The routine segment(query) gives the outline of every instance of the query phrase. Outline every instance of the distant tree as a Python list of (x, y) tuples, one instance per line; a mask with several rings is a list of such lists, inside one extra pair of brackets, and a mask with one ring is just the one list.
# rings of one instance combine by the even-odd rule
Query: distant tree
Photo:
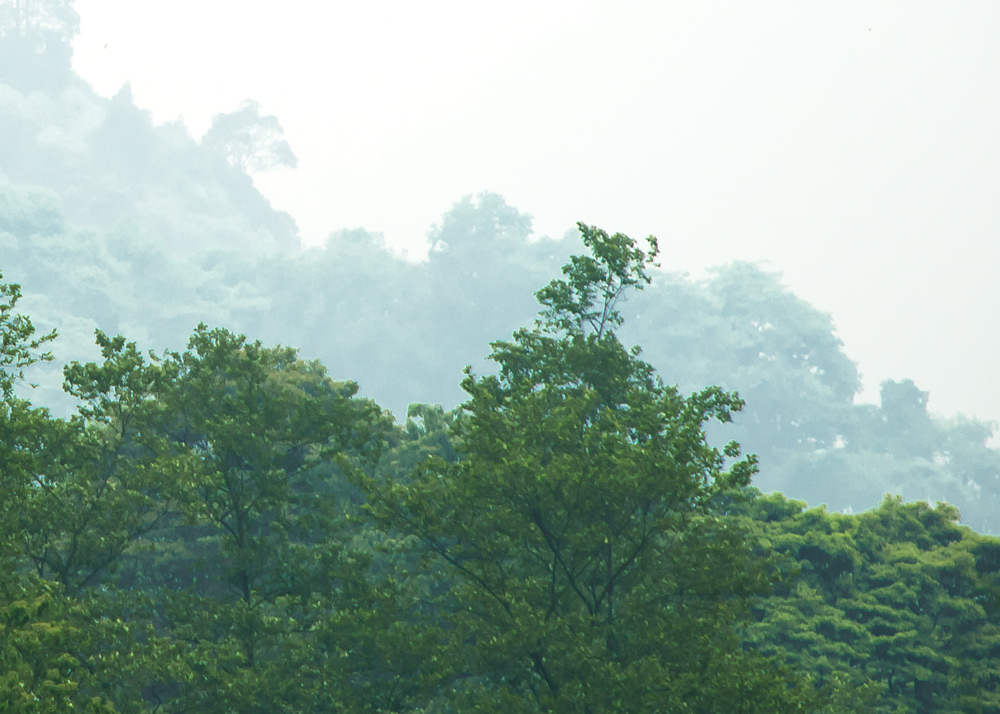
[(765, 477), (776, 455), (832, 448), (844, 428), (842, 424), (861, 385), (857, 366), (845, 355), (830, 316), (813, 307), (783, 286), (780, 273), (769, 272), (754, 264), (739, 262), (711, 270), (707, 279), (695, 282), (684, 276), (658, 274), (651, 289), (628, 306), (642, 317), (627, 335), (645, 346), (649, 361), (689, 390), (714, 383), (739, 392), (749, 405), (738, 420), (736, 439), (759, 456)]
[(271, 115), (261, 116), (259, 103), (252, 100), (245, 100), (237, 111), (215, 115), (211, 126), (202, 141), (203, 147), (222, 155), (233, 166), (248, 174), (255, 172), (270, 170), (282, 166), (293, 168), (297, 167), (297, 159), (287, 141), (283, 140), (283, 130), (276, 116)]
[(48, 41), (54, 40), (68, 45), (79, 31), (80, 23), (80, 16), (73, 7), (73, 0), (0, 0), (0, 38), (7, 39), (12, 36), (32, 38), (42, 43), (36, 46), (36, 51), (45, 51)]
[(939, 438), (937, 431), (927, 410), (928, 392), (918, 389), (912, 380), (906, 379), (901, 381), (889, 380), (883, 381), (880, 387), (882, 427), (884, 432), (883, 439), (894, 450), (901, 453), (930, 457), (937, 449)]
[(65, 223), (58, 197), (50, 192), (40, 189), (20, 187), (9, 184), (0, 186), (0, 234), (6, 233), (27, 243), (33, 236), (58, 234), (65, 231)]
[(72, 40), (79, 31), (80, 17), (73, 7), (73, 0), (0, 0), (0, 80), (21, 89), (32, 89), (63, 86), (71, 75)]

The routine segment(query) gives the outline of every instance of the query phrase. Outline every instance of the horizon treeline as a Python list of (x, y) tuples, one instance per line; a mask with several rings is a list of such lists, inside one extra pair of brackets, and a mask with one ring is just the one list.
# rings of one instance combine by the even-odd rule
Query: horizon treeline
[[(381, 236), (359, 229), (335, 232), (321, 248), (302, 248), (291, 216), (274, 210), (253, 184), (252, 173), (296, 163), (276, 117), (262, 116), (255, 101), (218, 116), (200, 142), (180, 124), (154, 125), (148, 113), (136, 106), (127, 86), (112, 99), (102, 98), (72, 70), (71, 43), (80, 26), (71, 0), (25, 6), (0, 2), (0, 166), (0, 268), (26, 291), (23, 306), (43, 330), (59, 329), (58, 363), (97, 358), (93, 331), (125, 335), (151, 350), (176, 349), (200, 322), (246, 334), (263, 342), (294, 345), (310, 358), (321, 359), (337, 377), (357, 381), (360, 391), (404, 420), (409, 404), (441, 404), (447, 411), (462, 402), (461, 373), (466, 364), (486, 371), (489, 342), (533, 322), (533, 294), (580, 245), (575, 230), (557, 239), (532, 236), (531, 218), (492, 193), (464, 197), (425, 236), (429, 251), (424, 262), (409, 262), (389, 252)], [(886, 493), (958, 506), (963, 521), (983, 532), (1000, 532), (1000, 452), (987, 446), (996, 424), (963, 416), (944, 418), (927, 412), (928, 394), (906, 378), (883, 383), (878, 404), (855, 404), (861, 385), (857, 366), (847, 355), (829, 316), (789, 292), (779, 274), (748, 263), (717, 267), (701, 280), (664, 269), (651, 271), (652, 283), (623, 306), (625, 341), (643, 345), (645, 359), (685, 393), (715, 384), (740, 393), (749, 403), (730, 431), (762, 464), (759, 486), (835, 510), (859, 512), (876, 506)], [(65, 416), (72, 412), (57, 365), (36, 366), (30, 378), (40, 385), (31, 398)]]
[[(530, 240), (530, 220), (493, 194), (459, 201), (432, 233), (438, 246), (425, 263), (410, 263), (393, 256), (362, 230), (333, 235), (325, 247), (255, 257), (219, 249), (184, 258), (131, 233), (73, 229), (65, 224), (54, 198), (36, 190), (0, 185), (0, 245), (8, 277), (26, 287), (25, 305), (44, 330), (58, 328), (62, 338), (54, 348), (61, 361), (94, 358), (93, 330), (124, 334), (151, 349), (176, 348), (198, 322), (230, 328), (266, 342), (292, 345), (329, 365), (336, 375), (357, 381), (362, 391), (402, 419), (410, 403), (438, 403), (449, 409), (461, 402), (460, 371), (467, 365), (488, 370), (488, 342), (531, 322), (532, 282), (539, 285), (573, 249), (574, 238)], [(715, 383), (739, 392), (749, 403), (732, 426), (734, 437), (762, 460), (761, 487), (836, 510), (860, 511), (876, 506), (885, 493), (959, 506), (963, 521), (983, 532), (1000, 532), (1000, 453), (986, 445), (996, 425), (968, 417), (942, 418), (927, 412), (928, 394), (907, 379), (882, 383), (879, 405), (855, 403), (861, 384), (856, 364), (847, 357), (830, 318), (783, 287), (779, 274), (740, 262), (712, 270), (705, 280), (656, 270), (651, 285), (623, 305), (625, 340), (643, 345), (645, 358), (686, 393)], [(61, 374), (52, 366), (34, 370), (32, 379), (42, 385), (34, 398), (64, 414), (70, 405), (60, 393)]]
[(0, 281), (0, 474), (4, 495), (0, 514), (0, 710), (44, 714), (73, 710), (93, 712), (625, 712), (670, 710), (767, 712), (1000, 712), (1000, 540), (959, 525), (955, 507), (889, 498), (863, 515), (834, 514), (752, 487), (758, 460), (728, 438), (746, 404), (737, 394), (714, 385), (685, 395), (618, 339), (627, 293), (648, 286), (656, 242), (643, 249), (626, 237), (581, 225), (585, 248), (536, 296), (541, 306), (536, 323), (490, 345), (495, 374), (465, 373), (461, 410), (413, 404), (404, 423), (292, 347), (264, 345), (222, 328), (197, 327), (183, 349), (149, 354), (124, 337), (96, 333), (100, 359), (63, 366), (64, 388), (75, 404), (74, 415), (61, 419), (17, 396), (15, 386), (34, 362), (50, 360), (57, 336), (39, 333), (19, 307), (20, 287)]

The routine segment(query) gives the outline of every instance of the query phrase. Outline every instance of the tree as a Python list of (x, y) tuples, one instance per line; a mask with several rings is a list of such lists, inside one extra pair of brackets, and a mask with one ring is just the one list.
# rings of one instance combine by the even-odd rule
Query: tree
[(995, 583), (1000, 566), (998, 542), (957, 525), (957, 509), (942, 503), (933, 508), (924, 502), (905, 504), (897, 497), (887, 497), (879, 508), (859, 515), (831, 514), (822, 509), (803, 510), (802, 502), (790, 502), (778, 493), (763, 497), (756, 493), (737, 509), (749, 514), (777, 556), (781, 569), (800, 573), (797, 578), (788, 578), (771, 596), (757, 604), (755, 621), (748, 629), (745, 642), (760, 651), (779, 656), (798, 671), (807, 672), (815, 687), (829, 690), (847, 711), (896, 712), (1000, 712), (995, 684), (1000, 670)]
[[(38, 337), (35, 336), (36, 330), (29, 317), (19, 313), (16, 307), (21, 297), (21, 290), (19, 284), (9, 283), (0, 283), (0, 397), (5, 405), (11, 401), (15, 385), (24, 380), (24, 369), (40, 361), (52, 361), (51, 353), (38, 351), (47, 343), (55, 339), (56, 335), (55, 331)], [(4, 277), (0, 271), (0, 281)]]
[(13, 394), (16, 386), (24, 380), (24, 370), (37, 362), (51, 360), (51, 354), (39, 351), (56, 336), (54, 332), (38, 337), (30, 318), (16, 310), (21, 293), (17, 284), (0, 283), (0, 494), (0, 617), (0, 711), (51, 714), (72, 709), (94, 713), (114, 711), (97, 693), (101, 686), (99, 677), (85, 661), (99, 627), (94, 625), (96, 613), (83, 604), (66, 597), (60, 584), (45, 582), (22, 567), (23, 546), (30, 536), (28, 518), (41, 497), (36, 485), (45, 468), (60, 457), (65, 425), (51, 418), (48, 412)]
[[(369, 609), (380, 608), (380, 618), (392, 613), (365, 577), (370, 557), (351, 546), (350, 500), (344, 471), (373, 468), (391, 422), (373, 402), (356, 398), (357, 384), (331, 380), (321, 363), (302, 360), (294, 348), (265, 346), (224, 329), (210, 329), (202, 323), (191, 337), (186, 351), (167, 354), (156, 393), (162, 413), (158, 428), (174, 443), (197, 454), (199, 468), (186, 509), (188, 522), (171, 533), (174, 543), (147, 570), (165, 574), (153, 583), (147, 575), (142, 584), (161, 586), (163, 611), (170, 625), (162, 648), (174, 652), (147, 681), (150, 700), (168, 699), (180, 711), (322, 711), (329, 696), (345, 697), (354, 658), (330, 654), (351, 636), (357, 641)], [(344, 627), (357, 616), (358, 631)]]
[(33, 91), (41, 86), (52, 88), (63, 86), (71, 77), (72, 39), (79, 33), (80, 17), (73, 7), (73, 0), (0, 0), (0, 78), (12, 86)]
[(357, 384), (332, 381), (320, 363), (300, 360), (295, 349), (283, 347), (269, 348), (223, 329), (210, 329), (199, 324), (185, 353), (171, 353), (163, 368), (170, 375), (159, 387), (159, 397), (164, 407), (164, 429), (172, 440), (197, 452), (203, 473), (191, 515), (214, 525), (223, 536), (230, 561), (227, 576), (235, 595), (250, 606), (261, 594), (258, 589), (265, 586), (272, 596), (275, 585), (267, 585), (268, 570), (283, 566), (274, 549), (287, 548), (297, 525), (290, 506), (312, 503), (316, 494), (303, 483), (319, 459), (334, 459), (340, 468), (351, 468), (350, 459), (377, 460), (382, 431), (389, 428), (385, 417), (375, 403), (355, 398)]
[(642, 313), (635, 332), (648, 348), (649, 359), (663, 369), (669, 368), (680, 382), (693, 388), (714, 382), (738, 391), (748, 404), (735, 426), (741, 443), (760, 457), (763, 477), (771, 478), (770, 469), (792, 454), (834, 448), (861, 384), (856, 365), (844, 355), (830, 316), (817, 310), (783, 286), (780, 273), (769, 272), (754, 264), (738, 262), (711, 270), (709, 278), (695, 283), (686, 278), (659, 275), (653, 289), (636, 301), (635, 310)]
[(430, 458), (405, 481), (366, 481), (375, 515), (422, 545), (432, 567), (450, 575), (432, 598), (451, 646), (439, 664), (442, 695), (464, 710), (538, 712), (714, 711), (739, 705), (744, 712), (791, 711), (799, 693), (762, 658), (741, 652), (733, 631), (750, 595), (769, 583), (763, 561), (751, 562), (741, 531), (713, 514), (711, 504), (720, 493), (749, 484), (755, 460), (739, 458), (739, 447), (731, 442), (722, 452), (707, 443), (703, 427), (709, 418), (727, 422), (742, 403), (736, 395), (711, 387), (686, 398), (657, 378), (652, 368), (619, 342), (613, 330), (622, 323), (619, 307), (630, 291), (645, 286), (658, 249), (654, 238), (644, 250), (626, 236), (579, 224), (589, 255), (572, 257), (563, 274), (536, 294), (542, 310), (534, 328), (517, 330), (510, 341), (493, 342), (491, 355), (500, 373), (480, 378), (467, 369), (465, 418), (456, 421), (457, 462)]
[(81, 402), (76, 417), (69, 421), (55, 420), (49, 422), (43, 447), (39, 449), (31, 496), (19, 514), (24, 551), (40, 577), (58, 581), (71, 595), (104, 582), (116, 569), (123, 555), (173, 510), (194, 481), (197, 464), (190, 450), (176, 450), (151, 427), (156, 409), (152, 391), (161, 374), (158, 364), (149, 364), (133, 343), (97, 331), (96, 339), (102, 353), (103, 363), (71, 364), (64, 369), (66, 391)]
[(19, 37), (35, 36), (38, 40), (44, 37), (54, 38), (64, 44), (69, 44), (79, 31), (80, 18), (73, 7), (73, 0), (1, 0), (0, 5), (0, 37), (6, 38), (11, 35)]
[(15, 396), (15, 389), (24, 379), (26, 369), (37, 363), (52, 360), (51, 353), (39, 351), (56, 337), (55, 331), (36, 337), (36, 330), (30, 318), (18, 311), (17, 304), (21, 297), (20, 285), (0, 282), (0, 490), (5, 495), (0, 501), (0, 565), (5, 571), (10, 569), (6, 559), (16, 552), (20, 534), (14, 524), (20, 522), (21, 510), (30, 492), (30, 481), (38, 469), (38, 459), (47, 439), (50, 426), (49, 414), (44, 410), (34, 408), (28, 401)]
[(260, 103), (246, 99), (237, 111), (216, 115), (202, 141), (204, 147), (221, 155), (232, 165), (247, 174), (274, 169), (280, 166), (296, 168), (297, 159), (287, 141), (282, 138), (283, 130), (277, 118), (272, 115), (260, 116)]

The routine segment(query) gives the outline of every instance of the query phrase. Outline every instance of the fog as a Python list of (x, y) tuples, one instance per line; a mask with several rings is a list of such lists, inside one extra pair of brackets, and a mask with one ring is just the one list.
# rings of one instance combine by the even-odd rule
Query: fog
[(295, 216), (307, 244), (321, 244), (330, 232), (347, 226), (382, 232), (391, 246), (423, 254), (427, 228), (459, 197), (490, 189), (533, 217), (537, 234), (559, 237), (579, 219), (635, 235), (655, 234), (665, 242), (665, 267), (697, 273), (732, 260), (770, 261), (796, 293), (831, 314), (851, 356), (861, 364), (865, 400), (877, 401), (880, 381), (910, 375), (930, 391), (934, 411), (1000, 418), (1000, 388), (991, 377), (999, 337), (988, 325), (988, 307), (1000, 298), (991, 267), (997, 264), (998, 124), (1000, 55), (995, 40), (1000, 11), (992, 4), (838, 3), (835, 8), (781, 2), (753, 8), (737, 3), (545, 3), (506, 3), (501, 10), (449, 2), (323, 6), (288, 3), (279, 14), (255, 4), (127, 3), (81, 2), (82, 32), (75, 44), (75, 66), (106, 97), (130, 80), (138, 101), (159, 122), (180, 118), (198, 138), (216, 113), (232, 111), (248, 96), (279, 117), (300, 160), (299, 169), (254, 178), (273, 204)]
[(497, 18), (445, 3), (397, 12), (391, 5), (314, 15), (295, 3), (280, 14), (218, 3), (209, 8), (80, 2), (64, 11), (4, 36), (0, 80), (0, 270), (24, 289), (23, 307), (42, 328), (60, 331), (53, 365), (37, 374), (36, 400), (65, 410), (59, 367), (72, 359), (95, 359), (94, 329), (124, 335), (144, 349), (181, 349), (199, 321), (299, 348), (403, 419), (410, 402), (460, 404), (462, 367), (488, 372), (489, 343), (531, 322), (537, 309), (532, 296), (578, 247), (576, 220), (661, 241), (663, 269), (646, 291), (628, 302), (623, 339), (640, 344), (665, 381), (687, 392), (713, 383), (741, 391), (748, 408), (719, 438), (735, 438), (762, 458), (758, 485), (839, 509), (869, 509), (886, 493), (956, 503), (973, 526), (994, 531), (1000, 456), (988, 447), (1000, 387), (991, 379), (998, 338), (987, 322), (998, 291), (989, 273), (996, 262), (997, 117), (995, 10), (984, 5), (949, 14), (929, 6), (839, 6), (828, 14), (788, 4), (754, 14), (737, 6), (636, 6), (627, 13), (598, 2), (538, 12), (515, 4)]

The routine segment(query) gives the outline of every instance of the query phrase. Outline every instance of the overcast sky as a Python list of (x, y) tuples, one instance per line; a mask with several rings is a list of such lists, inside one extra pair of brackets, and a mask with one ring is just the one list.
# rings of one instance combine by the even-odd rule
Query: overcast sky
[(384, 233), (391, 244), (420, 252), (428, 228), (461, 196), (490, 189), (533, 217), (536, 233), (559, 236), (580, 219), (613, 231), (660, 237), (664, 267), (693, 272), (736, 259), (762, 261), (782, 272), (793, 291), (833, 316), (848, 355), (860, 363), (870, 399), (882, 379), (910, 377), (931, 394), (931, 411), (1000, 419), (998, 309), (1000, 298), (1000, 3), (840, 2), (523, 2), (342, 2), (222, 0), (76, 0), (83, 27), (75, 47), (76, 69), (106, 96), (130, 81), (136, 99), (159, 122), (181, 120), (199, 137), (216, 113), (232, 111), (249, 97), (280, 119), (300, 166), (255, 178), (275, 206), (295, 216), (306, 242), (321, 243), (332, 230), (357, 226)]

